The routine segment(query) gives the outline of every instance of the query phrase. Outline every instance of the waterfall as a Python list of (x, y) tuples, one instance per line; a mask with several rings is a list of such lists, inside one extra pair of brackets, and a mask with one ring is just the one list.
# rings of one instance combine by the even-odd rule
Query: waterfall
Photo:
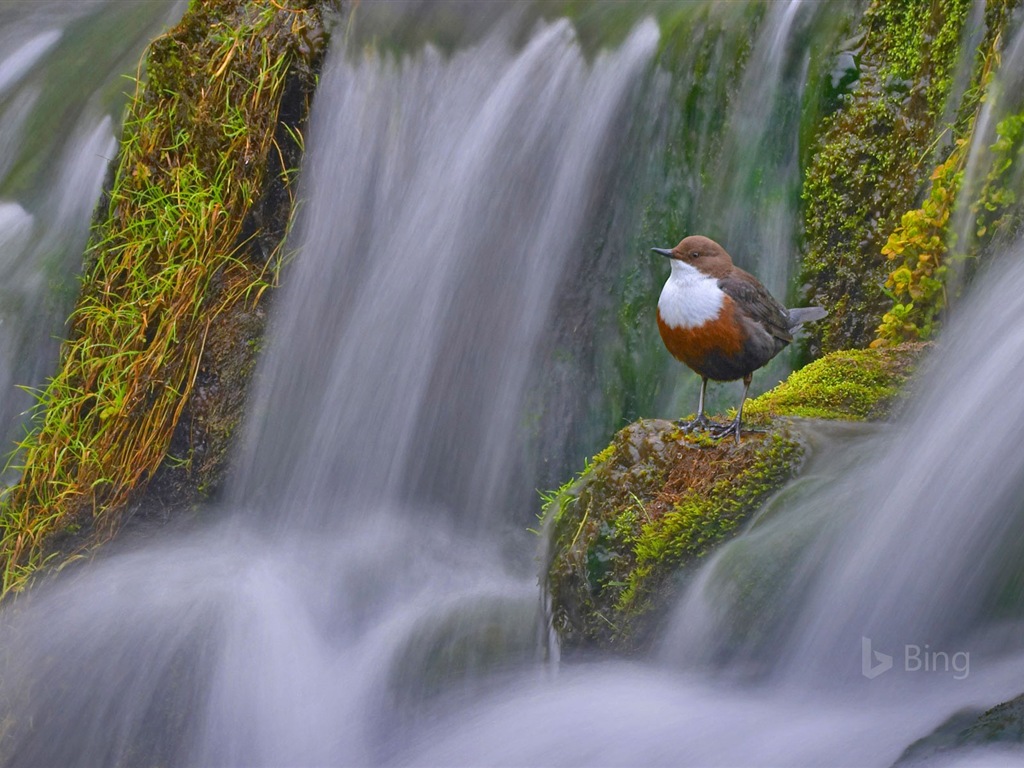
[(613, 196), (607, 171), (624, 158), (619, 146), (637, 87), (658, 38), (652, 21), (640, 26), (615, 55), (602, 54), (588, 66), (568, 21), (546, 25), (518, 52), (504, 41), (504, 31), (448, 58), (430, 48), (399, 60), (372, 53), (356, 58), (337, 50), (325, 70), (311, 128), (306, 207), (300, 218), (297, 250), (260, 378), (262, 391), (249, 429), (248, 450), (233, 483), (240, 503), (278, 506), (283, 525), (315, 525), (348, 505), (411, 500), (421, 508), (437, 504), (454, 512), (466, 524), (509, 509), (503, 504), (521, 452), (524, 387), (541, 338), (559, 304), (556, 289), (568, 270), (588, 270), (585, 251), (593, 201)]
[[(984, 183), (990, 164), (990, 148), (997, 139), (997, 125), (1001, 119), (1019, 109), (1024, 91), (1024, 32), (1019, 29), (1006, 43), (1000, 68), (993, 74), (994, 80), (982, 105), (973, 130), (962, 186), (965, 190), (976, 195)], [(953, 213), (953, 228), (956, 235), (956, 250), (966, 252), (977, 241), (976, 226), (977, 212), (972, 210), (970, 205), (958, 205)], [(957, 274), (951, 282), (954, 289), (961, 289), (962, 276)], [(1021, 181), (1018, 169), (1016, 182), (1018, 187)]]
[[(1021, 514), (1024, 462), (1016, 446), (1024, 435), (1024, 414), (1013, 383), (1023, 373), (1024, 339), (1013, 320), (1023, 307), (1024, 273), (1016, 264), (1024, 255), (1020, 244), (1003, 258), (1007, 263), (979, 288), (928, 366), (929, 388), (916, 393), (913, 414), (898, 426), (881, 429), (852, 449), (849, 445), (828, 472), (828, 485), (805, 480), (806, 491), (791, 489), (747, 536), (717, 553), (683, 603), (666, 638), (669, 656), (742, 661), (749, 669), (828, 681), (861, 677), (860, 638), (870, 637), (878, 648), (975, 649), (975, 659), (1013, 649), (1024, 611), (1020, 598), (1024, 575), (1024, 518)], [(767, 582), (754, 599), (738, 595), (751, 580)], [(748, 638), (728, 652), (721, 636)]]
[(557, 285), (587, 265), (587, 227), (606, 205), (642, 88), (660, 37), (655, 22), (643, 20), (619, 46), (587, 59), (568, 21), (541, 23), (521, 46), (502, 23), (477, 43), (448, 55), (427, 47), (401, 57), (339, 49), (331, 52), (312, 118), (302, 211), (246, 430), (246, 441), (219, 524), (156, 542), (124, 541), (119, 553), (72, 572), (20, 602), (6, 634), (2, 708), (16, 718), (0, 747), (11, 764), (87, 765), (135, 762), (259, 765), (371, 764), (401, 759), (430, 710), (449, 697), (480, 691), (509, 675), (540, 676), (538, 596), (530, 557), (536, 540), (509, 519), (508, 491), (534, 493), (521, 466), (528, 373), (558, 306)]
[[(614, 46), (588, 46), (580, 24), (485, 11), (476, 5), (459, 46), (363, 46), (359, 34), (335, 36), (312, 111), (299, 212), (226, 499), (188, 530), (127, 536), (90, 562), (75, 563), (0, 611), (0, 760), (9, 765), (852, 765), (890, 765), (912, 743), (964, 708), (987, 707), (1019, 694), (1024, 463), (1017, 448), (1024, 427), (1014, 383), (1024, 352), (1017, 328), (1024, 294), (1024, 250), (1018, 242), (960, 311), (916, 390), (910, 416), (893, 426), (804, 426), (813, 454), (803, 476), (691, 575), (652, 658), (547, 664), (529, 523), (540, 462), (538, 410), (561, 426), (588, 417), (601, 389), (598, 347), (623, 343), (603, 314), (630, 270), (641, 288), (661, 267), (641, 252), (683, 232), (650, 232), (657, 206), (678, 206), (671, 222), (688, 230), (715, 218), (723, 236), (745, 242), (742, 258), (780, 293), (791, 278), (801, 104), (815, 41), (832, 40), (848, 8), (793, 0), (769, 5), (680, 3), (685, 35), (636, 16)], [(53, 363), (34, 313), (46, 289), (42, 254), (80, 247), (112, 146), (113, 119), (90, 98), (136, 48), (109, 46), (110, 69), (82, 93), (43, 150), (29, 141), (50, 75), (39, 68), (89, 28), (109, 30), (126, 6), (152, 15), (124, 22), (142, 39), (182, 4), (71, 4), (52, 1), (48, 15), (18, 4), (0, 10), (0, 149), (0, 218), (0, 384), (37, 381)], [(685, 101), (705, 117), (686, 148), (666, 147)], [(700, 74), (695, 65), (704, 51), (747, 66)], [(749, 26), (712, 40), (716, 14), (733, 15)], [(449, 6), (410, 4), (403, 29)], [(683, 48), (678, 73), (658, 69), (670, 44)], [(19, 196), (19, 170), (51, 180)], [(6, 430), (18, 411), (1, 403)], [(685, 160), (660, 169), (670, 149)], [(392, 5), (372, 9), (388, 21)]]
[(813, 20), (803, 0), (771, 4), (763, 29), (759, 34), (737, 95), (716, 176), (719, 181), (705, 215), (709, 221), (722, 221), (725, 229), (721, 239), (743, 246), (742, 254), (758, 272), (759, 279), (775, 296), (785, 297), (796, 265), (793, 230), (797, 222), (796, 207), (800, 181), (799, 164), (799, 112), (793, 107), (800, 102), (806, 82), (807, 59), (801, 57), (803, 50), (797, 45), (798, 33)]
[[(553, 680), (521, 678), (454, 711), (406, 752), (411, 765), (552, 765), (837, 766), (892, 765), (911, 744), (959, 717), (954, 733), (974, 722), (976, 713), (1020, 694), (1024, 517), (1021, 508), (1024, 462), (1017, 447), (1024, 432), (1024, 412), (1014, 385), (1024, 354), (1016, 320), (1024, 309), (1024, 243), (1018, 242), (975, 290), (915, 390), (911, 415), (897, 425), (805, 426), (815, 455), (798, 482), (777, 495), (745, 533), (719, 548), (691, 578), (663, 634), (657, 659), (643, 663), (581, 663), (565, 669)], [(1020, 755), (996, 747), (932, 756), (927, 765), (1015, 765)]]
[[(802, 123), (815, 107), (808, 94), (809, 70), (819, 47), (838, 44), (837, 35), (855, 6), (787, 0), (763, 5), (763, 16), (743, 34), (744, 19), (731, 17), (721, 31), (714, 24), (716, 14), (733, 12), (741, 3), (706, 5), (710, 18), (674, 32), (668, 49), (678, 48), (677, 60), (661, 61), (670, 66), (667, 104), (686, 105), (682, 110), (663, 109), (656, 121), (666, 129), (664, 152), (680, 156), (680, 179), (668, 178), (665, 192), (673, 207), (664, 218), (674, 226), (668, 231), (658, 233), (659, 245), (670, 247), (687, 234), (703, 234), (723, 244), (737, 265), (757, 275), (775, 296), (786, 302), (798, 269), (799, 198), (803, 181), (800, 154)], [(639, 415), (672, 418), (695, 409), (699, 380), (671, 366), (662, 376), (662, 388), (672, 396), (662, 398)], [(778, 356), (755, 375), (751, 394), (760, 394), (785, 378), (792, 369), (794, 348)], [(736, 407), (742, 387), (736, 383), (710, 387), (708, 403), (712, 411)], [(685, 121), (683, 130), (672, 121)], [(679, 147), (679, 135), (687, 136)]]

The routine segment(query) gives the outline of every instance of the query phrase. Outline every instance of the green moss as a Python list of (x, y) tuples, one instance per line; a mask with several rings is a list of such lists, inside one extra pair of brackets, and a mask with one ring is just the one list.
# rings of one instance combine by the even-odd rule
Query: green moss
[(976, 234), (982, 244), (992, 241), (1007, 243), (1014, 238), (1024, 223), (1024, 195), (1020, 194), (1021, 181), (1024, 176), (1024, 111), (1004, 118), (997, 126), (997, 139), (990, 149), (991, 154), (990, 169), (978, 200), (971, 206), (976, 218)]
[(950, 153), (931, 173), (931, 186), (920, 207), (906, 212), (882, 249), (889, 262), (890, 271), (884, 290), (893, 303), (882, 317), (873, 346), (931, 338), (939, 326), (947, 302), (957, 297), (947, 295), (949, 269), (952, 265), (958, 278), (953, 288), (961, 288), (973, 278), (979, 253), (989, 243), (1015, 231), (1013, 208), (1015, 193), (1014, 166), (1019, 181), (1020, 163), (1014, 163), (1013, 155), (1020, 153), (1021, 124), (1010, 117), (998, 125), (999, 139), (991, 149), (989, 175), (971, 207), (977, 218), (977, 242), (970, 240), (957, 251), (958, 234), (951, 225), (951, 214), (962, 196), (973, 197), (972, 189), (961, 195), (965, 167), (974, 142), (974, 131), (985, 96), (994, 97), (990, 90), (992, 76), (1000, 60), (1003, 35), (1015, 0), (992, 0), (986, 9), (984, 38), (977, 51), (971, 83), (963, 95), (956, 120), (950, 128), (953, 139)]
[(826, 351), (868, 345), (883, 314), (893, 304), (882, 288), (889, 268), (880, 250), (906, 210), (912, 209), (917, 195), (930, 171), (929, 157), (936, 149), (935, 137), (951, 85), (961, 34), (970, 5), (966, 0), (948, 0), (927, 4), (907, 0), (899, 2), (874, 2), (864, 15), (857, 46), (848, 52), (855, 64), (857, 77), (835, 111), (823, 121), (803, 190), (805, 233), (804, 282), (808, 284), (810, 301), (830, 308), (829, 318), (811, 328), (812, 347)]
[(743, 415), (755, 422), (767, 417), (784, 416), (847, 420), (885, 419), (891, 413), (924, 348), (923, 343), (906, 343), (899, 346), (862, 350), (848, 350), (831, 353), (795, 372), (783, 383), (748, 403)]
[(719, 479), (706, 491), (687, 490), (668, 512), (660, 517), (644, 522), (635, 538), (634, 550), (636, 562), (616, 605), (618, 611), (629, 616), (645, 613), (660, 590), (661, 583), (677, 569), (704, 555), (731, 533), (771, 494), (791, 478), (803, 454), (803, 447), (788, 433), (772, 432), (758, 444), (750, 462), (735, 474), (727, 474)]
[[(567, 653), (593, 647), (630, 651), (645, 647), (659, 611), (675, 590), (679, 575), (730, 535), (799, 469), (804, 451), (796, 432), (774, 420), (776, 416), (855, 420), (885, 418), (901, 401), (900, 395), (927, 344), (908, 343), (895, 347), (835, 352), (792, 374), (783, 384), (748, 403), (743, 416), (748, 425), (740, 444), (712, 439), (706, 434), (684, 435), (673, 422), (641, 420), (620, 431), (606, 449), (592, 459), (581, 474), (547, 497), (542, 516), (549, 547), (545, 582), (551, 597), (554, 626)], [(768, 428), (757, 433), (748, 427), (756, 423)]]
[[(70, 554), (111, 537), (121, 523), (129, 505), (161, 470), (190, 472), (210, 432), (205, 427), (191, 432), (166, 458), (187, 410), (239, 417), (241, 407), (211, 408), (202, 396), (204, 379), (233, 344), (250, 351), (239, 317), (259, 317), (259, 303), (276, 279), (298, 154), (298, 130), (308, 106), (317, 55), (308, 42), (323, 32), (322, 6), (308, 0), (210, 0), (194, 4), (177, 28), (153, 42), (144, 62), (149, 81), (139, 82), (129, 108), (111, 187), (99, 211), (86, 257), (80, 297), (71, 318), (58, 372), (38, 398), (33, 431), (22, 441), (17, 457), (22, 479), (0, 499), (2, 592), (20, 589), (33, 571), (53, 557)], [(245, 379), (252, 359), (237, 361), (234, 371)], [(230, 436), (233, 424), (214, 425), (214, 430)], [(232, 387), (245, 388), (232, 372)]]
[(747, 432), (740, 443), (686, 436), (670, 421), (638, 421), (618, 433), (610, 446), (590, 462), (586, 470), (549, 499), (544, 520), (551, 552), (547, 570), (547, 587), (552, 599), (554, 622), (566, 653), (594, 646), (632, 651), (647, 644), (656, 610), (672, 592), (673, 576), (730, 534), (797, 470), (804, 450), (794, 435), (784, 429), (766, 434)]

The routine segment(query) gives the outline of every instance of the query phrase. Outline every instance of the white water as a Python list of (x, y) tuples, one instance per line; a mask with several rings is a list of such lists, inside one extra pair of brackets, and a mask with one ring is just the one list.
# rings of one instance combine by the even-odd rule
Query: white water
[(310, 130), (306, 204), (298, 225), (297, 250), (263, 364), (247, 439), (220, 527), (109, 558), (72, 574), (10, 610), (2, 694), (17, 718), (4, 745), (13, 764), (91, 765), (143, 761), (212, 765), (365, 764), (398, 760), (420, 726), (449, 697), (485, 689), (517, 670), (531, 678), (542, 674), (538, 593), (530, 559), (536, 540), (509, 518), (508, 486), (530, 483), (522, 461), (527, 374), (557, 301), (555, 289), (569, 265), (585, 264), (585, 229), (596, 199), (606, 196), (641, 81), (659, 40), (654, 22), (641, 23), (617, 50), (586, 61), (568, 22), (542, 25), (523, 48), (513, 48), (501, 27), (476, 46), (447, 58), (429, 48), (398, 61), (369, 54), (350, 60), (338, 49), (328, 61)]
[[(995, 72), (985, 100), (981, 105), (972, 136), (962, 184), (963, 189), (976, 196), (980, 191), (990, 168), (990, 147), (997, 141), (997, 126), (1001, 119), (1018, 111), (1024, 99), (1024, 30), (1018, 27), (1013, 36), (1004, 43), (1001, 66)], [(954, 252), (967, 253), (976, 241), (976, 214), (969, 205), (958, 205), (953, 213), (953, 228), (956, 233)], [(1020, 186), (1022, 182), (1020, 169), (1012, 183)], [(961, 286), (953, 282), (954, 290)]]
[[(793, 106), (801, 103), (806, 80), (807, 53), (794, 43), (798, 35), (811, 20), (812, 5), (801, 0), (770, 3), (764, 31), (759, 35), (736, 97), (720, 162), (715, 174), (719, 181), (704, 217), (723, 228), (722, 237), (757, 272), (759, 279), (775, 295), (784, 298), (798, 264), (793, 230), (798, 220), (795, 203), (801, 179), (798, 160), (800, 111)], [(785, 72), (787, 66), (796, 71)]]
[(588, 66), (566, 21), (541, 28), (520, 52), (509, 49), (500, 30), (484, 43), (446, 59), (431, 48), (398, 63), (369, 54), (353, 64), (336, 55), (325, 74), (311, 129), (309, 201), (300, 224), (301, 254), (289, 276), (261, 377), (261, 389), (234, 495), (243, 503), (277, 506), (283, 526), (320, 525), (322, 507), (335, 518), (339, 506), (411, 499), (419, 506), (440, 505), (471, 527), (499, 513), (519, 457), (526, 381), (538, 344), (558, 302), (556, 288), (568, 269), (584, 269), (587, 215), (592, 198), (614, 194), (606, 185), (606, 168), (615, 165), (636, 86), (658, 40), (653, 21), (642, 25), (616, 55), (602, 55)]
[[(412, 764), (577, 765), (890, 765), (910, 745), (965, 707), (986, 709), (1024, 690), (1021, 581), (1024, 552), (1024, 518), (1021, 514), (1024, 461), (1016, 447), (1024, 434), (1024, 411), (1013, 382), (1024, 362), (1024, 337), (1010, 321), (1024, 311), (1024, 246), (1018, 246), (976, 295), (932, 362), (913, 416), (894, 428), (830, 428), (847, 434), (810, 433), (819, 453), (798, 487), (782, 493), (752, 530), (722, 547), (694, 579), (662, 637), (658, 658), (645, 664), (602, 663), (565, 669), (555, 680), (523, 680), (502, 689), (482, 704), (476, 699), (444, 724), (454, 730), (412, 757)], [(1020, 756), (996, 751), (954, 754), (937, 765), (1012, 765)], [(871, 650), (892, 655), (893, 666), (871, 678), (864, 674), (864, 637), (872, 642)], [(868, 672), (880, 659), (868, 654)]]
[[(559, 311), (558, 282), (587, 262), (578, 252), (598, 197), (605, 196), (631, 119), (647, 116), (637, 100), (658, 42), (656, 26), (642, 22), (619, 48), (586, 61), (567, 22), (541, 25), (521, 49), (506, 44), (503, 29), (448, 57), (427, 49), (400, 60), (333, 51), (315, 107), (296, 257), (281, 296), (230, 497), (220, 523), (191, 535), (122, 543), (121, 552), (75, 569), (3, 612), (0, 707), (8, 718), (0, 749), (9, 765), (885, 765), (961, 707), (992, 705), (1024, 692), (1016, 585), (1023, 547), (1015, 500), (1024, 472), (1016, 447), (1023, 428), (1013, 377), (1024, 355), (1014, 330), (1024, 295), (1024, 269), (1007, 270), (960, 319), (928, 377), (915, 416), (890, 431), (811, 432), (818, 453), (802, 483), (779, 498), (757, 526), (722, 549), (694, 578), (653, 658), (631, 663), (604, 661), (554, 668), (545, 663), (529, 537), (517, 532), (509, 500), (534, 475), (522, 455), (529, 430), (527, 375), (549, 322)], [(870, 681), (861, 674), (863, 636), (885, 654), (912, 643), (972, 654), (964, 678), (895, 668)], [(765, 28), (772, 37), (796, 22), (784, 14)]]

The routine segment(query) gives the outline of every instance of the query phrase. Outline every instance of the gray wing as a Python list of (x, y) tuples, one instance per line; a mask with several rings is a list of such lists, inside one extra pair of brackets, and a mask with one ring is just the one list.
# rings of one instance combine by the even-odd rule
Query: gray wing
[(773, 337), (785, 343), (791, 342), (793, 337), (790, 331), (790, 322), (787, 310), (753, 277), (749, 275), (749, 279), (727, 277), (719, 279), (718, 284), (721, 290), (735, 300), (743, 314), (760, 325)]

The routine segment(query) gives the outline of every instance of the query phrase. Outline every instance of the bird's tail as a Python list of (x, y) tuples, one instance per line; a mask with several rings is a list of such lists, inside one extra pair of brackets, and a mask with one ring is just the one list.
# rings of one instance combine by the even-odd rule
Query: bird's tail
[(821, 307), (810, 307), (792, 308), (787, 310), (789, 323), (789, 331), (796, 331), (803, 323), (819, 320), (827, 316), (827, 311)]

